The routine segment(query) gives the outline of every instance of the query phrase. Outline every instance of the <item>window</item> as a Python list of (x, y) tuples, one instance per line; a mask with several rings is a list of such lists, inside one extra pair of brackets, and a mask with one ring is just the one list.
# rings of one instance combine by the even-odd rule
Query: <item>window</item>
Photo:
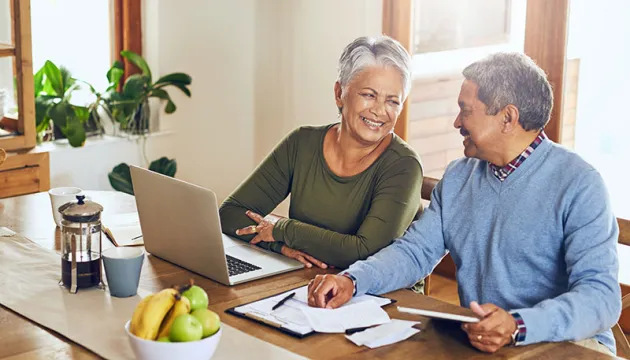
[[(624, 106), (630, 96), (630, 89), (627, 85), (630, 78), (630, 44), (628, 40), (630, 33), (630, 24), (625, 17), (630, 11), (630, 2), (623, 0), (611, 0), (605, 3), (582, 0), (570, 0), (567, 54), (567, 63), (573, 63), (577, 65), (572, 74), (578, 80), (571, 87), (568, 82), (571, 72), (567, 71), (565, 78), (564, 105), (565, 111), (568, 105), (573, 108), (573, 122), (563, 126), (562, 132), (565, 145), (572, 146), (576, 152), (593, 165), (601, 174), (609, 191), (615, 216), (630, 219), (630, 190), (627, 185), (630, 174), (627, 158), (630, 153), (630, 143), (627, 138), (630, 131), (630, 120)], [(575, 140), (569, 139), (570, 134), (575, 134)]]
[(97, 90), (103, 91), (107, 86), (106, 74), (111, 65), (111, 51), (110, 0), (37, 0), (31, 2), (31, 17), (33, 60), (33, 68), (36, 72), (43, 66), (46, 60), (50, 60), (58, 66), (62, 66), (68, 69), (74, 77), (92, 84)]
[(414, 46), (413, 51), (414, 77), (419, 78), (440, 74), (458, 72), (467, 65), (491, 53), (499, 51), (523, 51), (524, 44), (527, 0), (443, 0), (439, 1), (427, 0), (414, 0), (413, 37)]
[(500, 44), (508, 42), (510, 37), (511, 5), (511, 0), (486, 0), (482, 1), (474, 0), (416, 0), (414, 4), (414, 44), (413, 53), (418, 54)]

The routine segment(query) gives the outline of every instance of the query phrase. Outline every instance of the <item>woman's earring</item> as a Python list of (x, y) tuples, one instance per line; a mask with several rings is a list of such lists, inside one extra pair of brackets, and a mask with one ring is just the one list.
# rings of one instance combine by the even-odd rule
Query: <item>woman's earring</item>
[(338, 118), (340, 118), (342, 114), (342, 107), (338, 107)]

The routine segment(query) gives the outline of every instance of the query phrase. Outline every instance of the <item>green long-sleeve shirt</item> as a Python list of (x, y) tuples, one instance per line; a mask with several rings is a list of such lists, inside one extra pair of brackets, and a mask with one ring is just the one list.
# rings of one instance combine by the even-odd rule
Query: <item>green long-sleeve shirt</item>
[(303, 251), (328, 264), (340, 268), (344, 268), (377, 252), (403, 234), (413, 219), (420, 206), (420, 195), (423, 175), (420, 161), (416, 153), (396, 134), (387, 149), (364, 172), (348, 177), (339, 177), (328, 168), (323, 153), (324, 134), (335, 124), (325, 126), (311, 127), (301, 127), (290, 133), (239, 187), (224, 202), (220, 208), (221, 225), (224, 233), (250, 242), (254, 235), (236, 236), (235, 230), (254, 224), (244, 213), (248, 209), (264, 216), (269, 213), (291, 193), (289, 218), (279, 220), (274, 227), (273, 236), (276, 241), (272, 243), (259, 243), (264, 247), (279, 252), (283, 245)]

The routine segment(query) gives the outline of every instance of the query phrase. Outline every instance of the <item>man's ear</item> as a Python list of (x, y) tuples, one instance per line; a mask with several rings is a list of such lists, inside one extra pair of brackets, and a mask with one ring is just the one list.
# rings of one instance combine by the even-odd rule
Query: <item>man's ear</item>
[(336, 104), (339, 110), (340, 112), (343, 106), (342, 95), (342, 87), (341, 85), (337, 80), (334, 85), (334, 89), (335, 99)]
[(503, 118), (502, 119), (503, 122), (502, 127), (502, 133), (509, 133), (513, 132), (516, 128), (520, 127), (519, 118), (519, 112), (517, 107), (511, 104), (509, 104), (503, 109), (502, 114)]

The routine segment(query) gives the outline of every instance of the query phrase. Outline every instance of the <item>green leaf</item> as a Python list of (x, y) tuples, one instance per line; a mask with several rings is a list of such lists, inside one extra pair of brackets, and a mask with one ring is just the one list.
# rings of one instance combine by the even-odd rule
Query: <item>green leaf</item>
[(63, 97), (64, 92), (63, 77), (58, 67), (53, 63), (49, 60), (47, 60), (43, 68), (46, 79), (50, 86), (50, 87), (54, 92), (57, 96)]
[(89, 118), (90, 114), (90, 110), (88, 107), (78, 106), (73, 106), (74, 111), (76, 119), (80, 121), (82, 123), (86, 123)]
[(126, 163), (122, 163), (114, 167), (112, 171), (108, 173), (108, 176), (110, 184), (115, 190), (123, 192), (132, 195), (134, 195), (133, 187), (131, 178), (130, 169)]
[(121, 51), (121, 55), (130, 61), (140, 69), (144, 75), (148, 77), (150, 83), (152, 79), (151, 71), (147, 63), (142, 56), (139, 55), (132, 51), (128, 50)]
[(76, 80), (72, 77), (72, 75), (68, 69), (62, 66), (59, 69), (62, 77), (62, 81), (63, 91), (64, 94), (70, 90), (71, 88), (75, 87)]
[(78, 121), (78, 119), (74, 119), (70, 118), (72, 119), (68, 119), (67, 125), (61, 129), (64, 134), (67, 138), (69, 142), (72, 147), (80, 147), (84, 145), (86, 140), (86, 135), (84, 126), (82, 122)]
[(119, 84), (124, 72), (123, 64), (119, 61), (115, 61), (114, 63), (107, 73), (107, 77), (109, 85), (107, 91), (114, 89), (118, 89)]
[(176, 110), (176, 106), (173, 101), (169, 100), (167, 103), (167, 105), (165, 107), (165, 111), (167, 114), (171, 114), (175, 112)]
[(69, 103), (63, 101), (53, 105), (48, 111), (48, 115), (53, 121), (56, 126), (63, 130), (66, 126), (68, 122), (68, 118), (72, 118), (74, 115), (74, 111)]
[(148, 79), (145, 75), (135, 74), (127, 78), (123, 87), (123, 95), (129, 98), (136, 99), (140, 98), (143, 94), (146, 86), (148, 83)]
[(182, 73), (172, 73), (162, 77), (155, 82), (155, 85), (162, 84), (181, 83), (186, 85), (190, 85), (192, 81), (192, 79), (188, 74)]
[(48, 115), (48, 111), (52, 104), (51, 100), (43, 96), (38, 96), (35, 100), (36, 126), (38, 129), (45, 124), (44, 128), (37, 131), (42, 131), (46, 129), (49, 125), (47, 119), (49, 119)]
[(177, 169), (177, 164), (175, 159), (169, 159), (166, 157), (162, 157), (150, 163), (149, 170), (171, 177), (174, 177), (176, 173)]
[(163, 100), (170, 100), (170, 96), (169, 95), (166, 91), (162, 89), (156, 88), (155, 90), (154, 88), (150, 94), (150, 96), (151, 96), (159, 98)]
[(166, 86), (170, 85), (174, 86), (180, 89), (183, 93), (189, 97), (191, 97), (191, 93), (190, 91), (185, 84), (181, 83), (173, 83), (165, 85), (164, 85), (161, 87), (158, 88), (161, 89)]
[(44, 87), (43, 82), (44, 72), (44, 68), (42, 67), (41, 69), (34, 74), (34, 95), (35, 97), (39, 96), (42, 91)]

